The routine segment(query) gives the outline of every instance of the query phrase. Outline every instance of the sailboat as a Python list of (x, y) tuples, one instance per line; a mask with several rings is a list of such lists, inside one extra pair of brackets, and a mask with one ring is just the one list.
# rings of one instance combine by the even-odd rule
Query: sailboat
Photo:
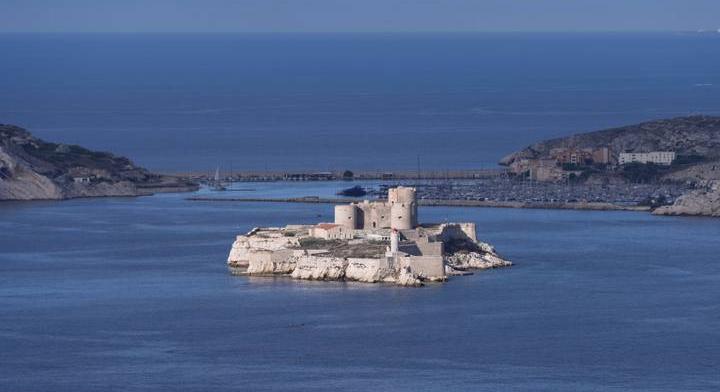
[(216, 169), (213, 180), (209, 184), (211, 189), (214, 191), (224, 191), (227, 189), (222, 183), (220, 179), (220, 172), (219, 165)]

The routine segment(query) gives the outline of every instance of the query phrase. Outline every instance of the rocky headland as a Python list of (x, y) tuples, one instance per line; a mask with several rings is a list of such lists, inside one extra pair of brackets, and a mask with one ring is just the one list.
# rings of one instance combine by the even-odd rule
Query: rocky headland
[(552, 150), (560, 148), (589, 148), (608, 147), (616, 161), (618, 152), (627, 152), (674, 151), (681, 158), (695, 159), (705, 161), (714, 161), (720, 159), (720, 117), (708, 116), (689, 116), (670, 119), (658, 120), (622, 127), (577, 134), (566, 137), (557, 138), (539, 142), (507, 156), (500, 161), (501, 165), (510, 165), (514, 162), (524, 158), (549, 158)]
[(156, 174), (135, 165), (129, 159), (104, 152), (92, 151), (79, 146), (53, 143), (34, 137), (26, 130), (17, 126), (0, 124), (0, 200), (56, 200), (86, 197), (119, 196), (136, 196), (147, 195), (159, 192), (176, 192), (197, 190), (198, 185), (191, 181), (173, 176)]
[(678, 215), (699, 216), (720, 217), (720, 181), (709, 181), (697, 189), (693, 190), (677, 199), (672, 205), (659, 207), (652, 212), (656, 215)]

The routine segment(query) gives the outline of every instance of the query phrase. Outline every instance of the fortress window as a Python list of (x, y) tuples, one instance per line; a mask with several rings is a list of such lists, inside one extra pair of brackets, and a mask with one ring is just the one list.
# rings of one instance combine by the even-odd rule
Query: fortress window
[(374, 229), (376, 226), (376, 222), (373, 222), (372, 225)]

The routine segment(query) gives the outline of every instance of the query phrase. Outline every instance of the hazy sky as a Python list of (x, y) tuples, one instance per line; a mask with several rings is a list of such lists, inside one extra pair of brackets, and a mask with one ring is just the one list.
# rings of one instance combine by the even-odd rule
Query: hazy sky
[(692, 30), (720, 28), (720, 0), (0, 0), (0, 31), (9, 32), (203, 32), (343, 31), (563, 31)]

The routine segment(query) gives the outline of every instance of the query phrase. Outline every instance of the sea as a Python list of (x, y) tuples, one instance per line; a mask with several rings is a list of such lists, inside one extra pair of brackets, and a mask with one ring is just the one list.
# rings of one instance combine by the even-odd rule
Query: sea
[(417, 169), (461, 169), (492, 168), (505, 155), (543, 139), (663, 118), (696, 114), (720, 114), (720, 34), (668, 33), (606, 33), (348, 34), (0, 34), (0, 122), (22, 125), (44, 139), (115, 152), (153, 170), (209, 172), (220, 166), (224, 170), (372, 170)]
[[(661, 217), (642, 212), (440, 207), (420, 207), (422, 222), (468, 221), (477, 223), (479, 238), (492, 244), (515, 265), (416, 288), (349, 282), (319, 282), (229, 275), (225, 262), (234, 237), (254, 227), (332, 221), (332, 205), (188, 200), (192, 192), (141, 197), (0, 203), (0, 391), (537, 391), (560, 392), (633, 391), (720, 391), (720, 224), (713, 218)], [(544, 138), (662, 118), (698, 113), (720, 114), (720, 35), (683, 33), (623, 34), (8, 34), (0, 34), (0, 122), (22, 125), (44, 139), (113, 151), (155, 171), (212, 171), (219, 165), (237, 170), (414, 169), (418, 163), (427, 168), (466, 169), (493, 167), (503, 155)], [(236, 183), (223, 195), (267, 197), (329, 196), (353, 183), (343, 182)], [(217, 195), (203, 188), (196, 195)]]

